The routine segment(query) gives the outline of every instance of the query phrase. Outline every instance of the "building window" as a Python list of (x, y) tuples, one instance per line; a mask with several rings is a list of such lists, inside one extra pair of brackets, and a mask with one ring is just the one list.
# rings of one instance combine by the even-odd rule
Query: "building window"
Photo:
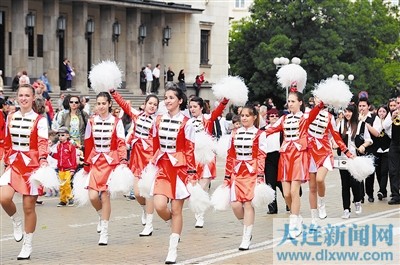
[(244, 8), (245, 6), (245, 0), (235, 0), (235, 8)]
[(43, 35), (39, 34), (41, 35), (37, 35), (37, 57), (43, 57)]
[(201, 30), (201, 43), (200, 60), (200, 64), (207, 65), (209, 61), (209, 42), (210, 30)]
[[(28, 34), (28, 55), (29, 57), (33, 57), (34, 55), (34, 37), (35, 35), (33, 31), (32, 34)], [(31, 30), (34, 31), (34, 29)]]
[(12, 55), (12, 32), (9, 32), (9, 38), (8, 39), (9, 43), (8, 48), (9, 46), (9, 55)]

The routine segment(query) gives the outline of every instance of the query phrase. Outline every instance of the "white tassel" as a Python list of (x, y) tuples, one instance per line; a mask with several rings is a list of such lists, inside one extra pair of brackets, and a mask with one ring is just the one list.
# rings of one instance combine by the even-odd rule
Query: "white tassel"
[(332, 107), (336, 109), (342, 109), (347, 107), (351, 100), (353, 95), (350, 91), (350, 88), (344, 81), (333, 78), (329, 78), (322, 81), (317, 85), (316, 89), (312, 92), (314, 96), (318, 98), (326, 105)]
[(219, 186), (218, 186), (214, 192), (211, 197), (211, 203), (214, 209), (219, 211), (223, 211), (227, 210), (230, 206), (230, 188), (229, 186), (221, 185)]
[(194, 151), (196, 163), (197, 162), (201, 164), (208, 164), (214, 160), (215, 156), (214, 152), (213, 151), (215, 144), (215, 142), (211, 136), (204, 131), (200, 131), (202, 132), (196, 132), (195, 137), (195, 149)]
[(231, 103), (237, 106), (241, 106), (245, 105), (248, 100), (248, 89), (242, 78), (238, 76), (228, 76), (223, 78), (218, 82), (212, 86), (213, 93), (217, 99), (225, 98), (229, 99)]
[(83, 169), (81, 169), (74, 175), (73, 184), (73, 188), (74, 200), (75, 204), (79, 207), (88, 204), (89, 200), (89, 193), (87, 188), (89, 184), (90, 172), (89, 174), (85, 174)]
[(118, 66), (115, 61), (106, 60), (108, 61), (103, 61), (95, 65), (93, 65), (91, 70), (89, 74), (89, 78), (91, 83), (91, 86), (96, 93), (104, 92), (108, 92), (110, 88), (116, 89), (120, 87), (122, 83), (122, 72)]
[(29, 179), (29, 183), (32, 183), (37, 186), (41, 185), (46, 188), (51, 189), (59, 189), (60, 183), (59, 178), (56, 171), (52, 168), (49, 166), (45, 166), (47, 167), (41, 167), (34, 172), (30, 177)]
[(253, 207), (257, 208), (266, 209), (269, 204), (272, 203), (275, 199), (275, 191), (268, 185), (264, 183), (259, 183), (261, 184), (256, 184), (256, 186), (254, 192), (254, 198), (252, 199), (252, 203)]
[(118, 165), (111, 173), (107, 182), (108, 190), (110, 193), (110, 195), (113, 199), (119, 191), (120, 192), (126, 193), (130, 191), (132, 189), (134, 180), (134, 176), (131, 170), (126, 166)]
[(232, 140), (231, 135), (224, 135), (222, 136), (221, 136), (215, 145), (215, 151), (218, 157), (222, 158), (226, 158), (227, 156), (227, 152), (230, 146), (230, 141)]
[(347, 169), (349, 172), (354, 178), (355, 179), (360, 182), (362, 181), (370, 175), (374, 173), (375, 169), (374, 162), (374, 157), (372, 156), (358, 156), (353, 159), (348, 159), (347, 162)]
[(141, 179), (139, 180), (138, 184), (140, 195), (141, 196), (145, 198), (151, 198), (151, 190), (156, 177), (158, 173), (158, 167), (150, 163), (143, 169), (141, 176)]
[(276, 75), (278, 79), (278, 83), (284, 88), (288, 88), (295, 82), (296, 82), (298, 91), (301, 92), (303, 91), (306, 85), (307, 78), (307, 74), (306, 72), (300, 65), (296, 64), (289, 64), (284, 66), (279, 69)]
[(206, 211), (211, 205), (209, 194), (205, 191), (204, 191), (200, 185), (200, 184), (197, 183), (193, 186), (190, 182), (189, 184), (188, 182), (187, 187), (188, 190), (191, 195), (189, 198), (189, 207), (193, 213), (202, 213)]

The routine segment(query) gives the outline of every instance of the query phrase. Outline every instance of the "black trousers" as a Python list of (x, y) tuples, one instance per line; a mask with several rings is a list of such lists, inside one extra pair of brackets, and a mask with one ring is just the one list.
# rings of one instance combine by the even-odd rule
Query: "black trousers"
[(361, 194), (362, 182), (359, 182), (352, 177), (350, 173), (346, 170), (339, 170), (340, 175), (341, 177), (342, 193), (342, 197), (343, 209), (346, 210), (346, 209), (350, 210), (350, 205), (351, 201), (350, 196), (350, 190), (352, 191), (354, 199), (354, 202), (360, 202), (362, 197), (361, 198)]
[[(280, 155), (279, 151), (275, 151), (275, 152), (268, 153), (265, 162), (265, 167), (264, 171), (265, 171), (266, 184), (269, 184), (273, 190), (277, 191), (276, 190), (277, 186), (279, 188), (283, 197), (283, 190), (281, 182), (277, 181), (279, 160)], [(275, 201), (273, 202), (268, 206), (270, 211), (276, 211), (278, 210), (276, 197), (276, 192), (275, 195)]]
[(400, 201), (400, 196), (399, 192), (400, 184), (400, 145), (396, 145), (392, 143), (390, 146), (389, 151), (388, 157), (389, 163), (389, 174), (390, 182), (391, 196), (393, 200)]
[(380, 191), (385, 198), (387, 195), (387, 188), (389, 169), (388, 152), (384, 153), (377, 153), (375, 162), (376, 166), (376, 170), (375, 171), (378, 183), (379, 183), (379, 193)]

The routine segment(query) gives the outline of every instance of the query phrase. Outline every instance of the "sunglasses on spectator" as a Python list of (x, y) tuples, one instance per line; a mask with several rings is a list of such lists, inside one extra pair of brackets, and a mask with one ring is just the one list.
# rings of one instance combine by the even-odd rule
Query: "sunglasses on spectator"
[(75, 104), (79, 104), (79, 101), (71, 101), (68, 103)]
[(272, 114), (268, 116), (271, 118), (276, 117), (278, 117), (278, 115), (274, 114)]
[(58, 134), (59, 138), (60, 137), (68, 136), (66, 134)]

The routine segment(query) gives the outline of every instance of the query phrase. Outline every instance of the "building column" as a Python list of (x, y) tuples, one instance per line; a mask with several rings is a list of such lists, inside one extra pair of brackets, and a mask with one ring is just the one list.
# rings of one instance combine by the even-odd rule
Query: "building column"
[(87, 40), (85, 39), (86, 23), (88, 19), (88, 8), (87, 3), (85, 3), (74, 1), (72, 4), (73, 9), (72, 14), (72, 26), (73, 30), (72, 37), (72, 45), (73, 49), (71, 62), (75, 70), (75, 76), (73, 82), (73, 86), (76, 91), (80, 91), (84, 94), (88, 94), (88, 88), (87, 79), (88, 73), (87, 58), (88, 54), (87, 49)]
[(101, 60), (114, 60), (114, 52), (112, 38), (112, 26), (114, 22), (115, 18), (115, 9), (113, 6), (105, 5), (101, 5), (100, 8), (100, 29), (99, 27), (100, 35), (100, 50)]
[(11, 78), (18, 72), (24, 70), (28, 70), (28, 37), (25, 33), (26, 16), (28, 13), (28, 0), (15, 0), (11, 1), (12, 27), (11, 25), (12, 35), (12, 69)]
[(145, 64), (142, 59), (143, 51), (143, 44), (139, 44), (138, 39), (138, 31), (141, 24), (141, 13), (139, 9), (127, 9), (126, 12), (126, 70), (126, 88), (130, 91), (137, 95), (141, 95), (140, 84), (139, 80), (141, 67)]
[(161, 65), (160, 72), (160, 93), (162, 88), (164, 88), (164, 70), (166, 71), (165, 67), (164, 56), (164, 47), (162, 43), (163, 34), (163, 30), (165, 26), (165, 14), (161, 12), (154, 12), (150, 15), (151, 19), (148, 26), (151, 30), (150, 33), (148, 29), (148, 39), (146, 37), (146, 46), (149, 46), (149, 50), (145, 51), (150, 55), (148, 60), (152, 65), (153, 70), (158, 63)]
[(44, 0), (43, 5), (43, 30), (44, 34), (43, 38), (43, 70), (47, 73), (50, 84), (52, 85), (53, 91), (57, 88), (57, 92), (59, 88), (59, 72), (58, 43), (59, 39), (58, 39), (56, 34), (57, 26), (57, 21), (59, 13), (59, 2), (52, 0)]

